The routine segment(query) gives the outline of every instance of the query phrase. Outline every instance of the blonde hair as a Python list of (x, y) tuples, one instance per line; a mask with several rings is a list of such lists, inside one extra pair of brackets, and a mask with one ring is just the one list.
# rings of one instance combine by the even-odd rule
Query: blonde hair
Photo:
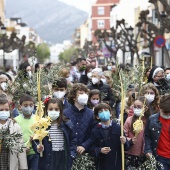
[(113, 82), (112, 75), (111, 71), (104, 71), (103, 74), (106, 78), (109, 86), (112, 88), (113, 86)]
[(67, 78), (67, 75), (70, 74), (69, 69), (65, 68), (63, 68), (60, 72), (60, 76), (64, 78)]

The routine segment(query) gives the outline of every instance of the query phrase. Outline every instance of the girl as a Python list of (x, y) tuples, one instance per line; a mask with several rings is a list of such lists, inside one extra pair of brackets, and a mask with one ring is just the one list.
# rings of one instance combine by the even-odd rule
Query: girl
[(93, 156), (97, 158), (96, 165), (96, 169), (99, 170), (112, 170), (116, 169), (117, 170), (121, 170), (122, 163), (121, 162), (121, 144), (122, 142), (125, 146), (125, 150), (129, 149), (129, 144), (127, 140), (124, 136), (121, 136), (121, 130), (120, 125), (110, 119), (111, 115), (111, 110), (110, 106), (104, 103), (101, 103), (95, 107), (94, 112), (95, 117), (99, 122), (99, 123), (96, 128), (93, 129), (91, 135), (92, 145), (91, 143), (90, 154)]
[(95, 89), (93, 91), (92, 89), (89, 93), (88, 104), (87, 105), (90, 109), (94, 110), (94, 107), (97, 105), (101, 102), (101, 94), (99, 90)]
[[(127, 118), (127, 119), (124, 125), (124, 130), (128, 140), (129, 140), (130, 148), (127, 152), (126, 150), (125, 158), (126, 156), (126, 169), (128, 170), (132, 170), (138, 168), (144, 161), (144, 156), (143, 152), (144, 142), (143, 138), (145, 126), (145, 124), (150, 114), (147, 106), (148, 104), (146, 98), (142, 96), (142, 97), (137, 98), (134, 103), (134, 115)], [(144, 127), (142, 131), (136, 136), (134, 132), (133, 125), (133, 124), (139, 117), (142, 114), (143, 110), (144, 108), (144, 115), (142, 118), (143, 124), (144, 122)]]
[(43, 151), (43, 157), (40, 157), (39, 162), (39, 170), (70, 170), (71, 168), (72, 163), (72, 159), (76, 157), (76, 138), (75, 134), (73, 130), (73, 126), (70, 120), (66, 119), (66, 118), (63, 114), (63, 104), (59, 99), (53, 98), (49, 99), (49, 98), (45, 100), (45, 114), (47, 114), (51, 119), (52, 120), (51, 127), (49, 127), (49, 137), (45, 137), (43, 140), (43, 146), (38, 145), (37, 147), (37, 151), (39, 152)]
[(149, 106), (150, 113), (151, 115), (156, 113), (159, 112), (158, 104), (159, 102), (159, 93), (157, 89), (153, 84), (149, 83), (145, 85), (144, 85), (142, 89), (141, 95), (146, 97), (147, 100), (149, 104), (148, 106)]
[[(24, 147), (20, 145), (24, 142), (23, 141), (22, 137), (18, 137), (17, 140), (12, 148), (6, 147), (4, 143), (3, 142), (3, 138), (0, 142), (0, 169), (3, 170), (16, 170), (27, 169), (27, 165), (26, 152), (24, 148), (21, 154), (20, 151), (20, 147), (22, 148)], [(10, 111), (8, 100), (7, 100), (5, 95), (0, 95), (0, 131), (3, 130), (7, 130), (8, 133), (8, 129), (10, 134), (21, 134), (21, 130), (18, 124), (16, 123), (11, 119), (10, 118)], [(11, 137), (12, 139), (12, 136)]]

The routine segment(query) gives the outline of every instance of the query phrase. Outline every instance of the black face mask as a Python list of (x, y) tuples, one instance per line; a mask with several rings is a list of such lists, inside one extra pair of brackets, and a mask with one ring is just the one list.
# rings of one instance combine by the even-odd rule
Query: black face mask
[(166, 81), (165, 78), (161, 78), (163, 79), (158, 80), (156, 83), (161, 86), (162, 86), (166, 85)]

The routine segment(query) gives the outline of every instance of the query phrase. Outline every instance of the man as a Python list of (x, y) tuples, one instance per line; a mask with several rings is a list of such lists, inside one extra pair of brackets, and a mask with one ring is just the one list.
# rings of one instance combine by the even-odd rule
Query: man
[(162, 170), (169, 170), (170, 168), (170, 95), (164, 95), (160, 100), (159, 109), (160, 107), (160, 112), (149, 117), (145, 130), (145, 153), (148, 158), (150, 158), (151, 155), (154, 155), (157, 160), (158, 161), (162, 163), (164, 167)]
[(163, 71), (165, 72), (166, 80), (168, 80), (169, 82), (170, 78), (170, 68), (167, 68)]
[(103, 73), (101, 69), (100, 68), (96, 68), (92, 70), (92, 77), (91, 75), (92, 80), (92, 84), (88, 85), (88, 87), (90, 90), (97, 89), (101, 92), (101, 95), (103, 95), (103, 102), (104, 102), (110, 105), (110, 107), (114, 107), (115, 103), (115, 99), (114, 98), (113, 93), (109, 85), (105, 84), (101, 81), (101, 77)]
[(87, 63), (86, 64), (86, 59), (84, 58), (78, 58), (77, 63), (78, 71), (77, 69), (76, 75), (78, 79), (78, 83), (79, 82), (81, 75), (85, 75), (85, 71)]
[(59, 79), (53, 82), (52, 86), (53, 96), (54, 98), (58, 98), (58, 99), (62, 100), (63, 104), (63, 109), (69, 108), (71, 106), (66, 97), (67, 91), (67, 80), (63, 78), (62, 78), (60, 79)]

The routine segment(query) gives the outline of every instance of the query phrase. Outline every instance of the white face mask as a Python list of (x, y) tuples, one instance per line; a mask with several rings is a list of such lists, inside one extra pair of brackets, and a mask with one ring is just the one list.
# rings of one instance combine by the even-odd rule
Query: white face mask
[(88, 74), (87, 72), (87, 76), (90, 80), (91, 79), (92, 73), (90, 71)]
[(58, 119), (59, 115), (60, 117), (60, 112), (58, 111), (48, 111), (48, 116), (52, 119), (50, 120), (54, 120)]
[(108, 70), (112, 70), (112, 66), (107, 66)]
[(170, 73), (166, 75), (166, 79), (169, 80), (170, 80)]
[(5, 91), (7, 90), (8, 86), (9, 85), (5, 82), (2, 82), (1, 85), (2, 90)]
[(107, 84), (107, 82), (105, 78), (101, 78), (101, 81), (104, 83), (102, 84)]
[(142, 112), (142, 109), (134, 108), (134, 113), (137, 117), (141, 116)]
[(7, 120), (10, 116), (10, 112), (8, 111), (0, 111), (0, 120)]
[(160, 114), (160, 115), (162, 118), (167, 120), (170, 119), (170, 116), (167, 116), (161, 113)]
[(88, 95), (86, 94), (81, 94), (79, 95), (77, 100), (79, 104), (83, 106), (87, 104), (88, 99)]
[(72, 82), (73, 81), (73, 77), (72, 76), (68, 76), (70, 77), (66, 78), (67, 81)]
[(93, 84), (97, 84), (99, 81), (99, 79), (95, 77), (93, 79), (92, 77), (92, 82)]
[(54, 92), (53, 95), (55, 98), (62, 99), (66, 93), (65, 91), (56, 91), (58, 92)]
[(155, 95), (147, 94), (145, 94), (145, 98), (146, 98), (149, 104), (154, 101), (155, 97)]
[(26, 72), (28, 73), (28, 77), (31, 78), (32, 76), (32, 72), (30, 71)]

